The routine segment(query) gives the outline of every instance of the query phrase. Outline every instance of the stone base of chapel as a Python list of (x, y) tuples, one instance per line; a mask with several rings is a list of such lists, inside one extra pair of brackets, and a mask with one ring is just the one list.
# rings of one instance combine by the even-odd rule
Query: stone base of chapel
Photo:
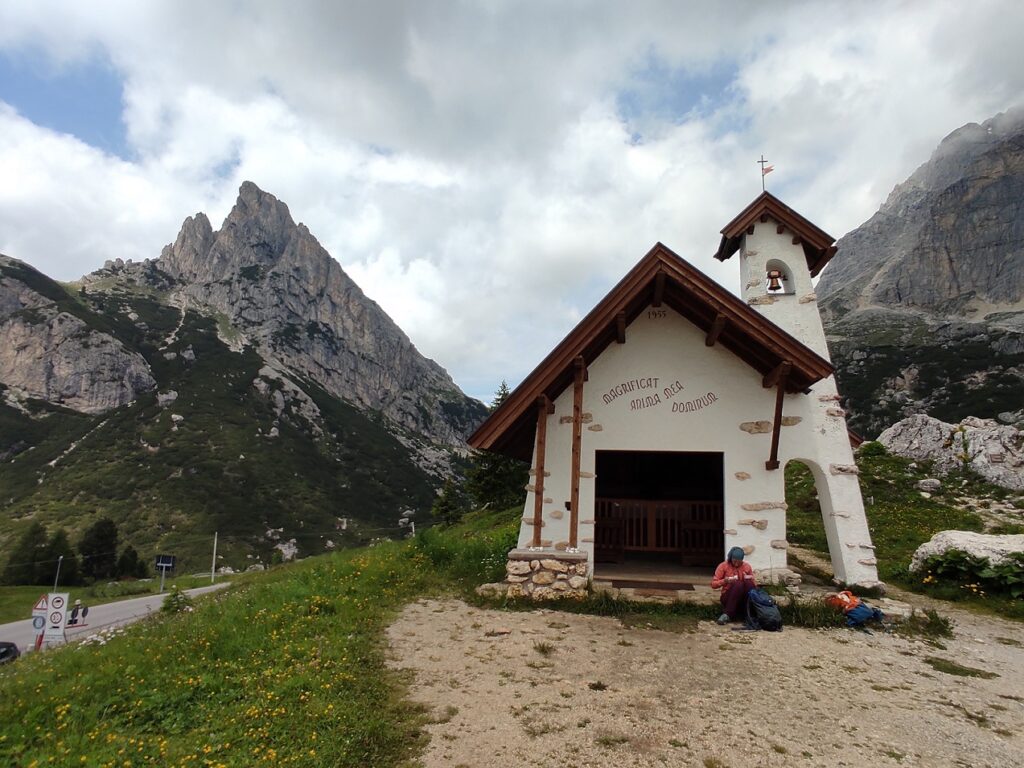
[(513, 549), (508, 554), (505, 581), (483, 585), (477, 588), (478, 594), (512, 598), (527, 598), (538, 601), (553, 600), (568, 598), (581, 599), (587, 596), (589, 584), (587, 577), (588, 553), (527, 549)]

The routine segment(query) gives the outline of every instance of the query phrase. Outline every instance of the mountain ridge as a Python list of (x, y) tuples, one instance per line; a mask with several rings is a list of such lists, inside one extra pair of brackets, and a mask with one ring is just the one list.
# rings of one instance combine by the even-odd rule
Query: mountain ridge
[[(463, 394), (440, 366), (420, 355), (406, 335), (355, 284), (303, 226), (292, 221), (285, 203), (247, 183), (221, 229), (215, 232), (204, 213), (189, 217), (159, 258), (135, 262), (113, 259), (75, 284), (61, 285), (18, 260), (0, 256), (0, 340), (0, 367), (0, 551), (33, 519), (78, 533), (101, 516), (110, 516), (137, 550), (175, 552), (184, 568), (202, 567), (212, 532), (220, 532), (222, 563), (237, 569), (268, 560), (273, 552), (306, 555), (404, 532), (400, 521), (427, 512), (443, 480), (459, 469), (467, 449), (463, 437), (486, 412), (484, 405)], [(77, 363), (61, 378), (62, 365), (63, 355)]]

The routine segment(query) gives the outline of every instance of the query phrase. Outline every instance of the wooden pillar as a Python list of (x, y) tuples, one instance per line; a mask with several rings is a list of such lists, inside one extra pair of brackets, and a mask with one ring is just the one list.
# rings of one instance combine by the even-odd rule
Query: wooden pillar
[(537, 401), (536, 453), (536, 460), (534, 484), (535, 491), (533, 525), (533, 535), (531, 547), (540, 547), (543, 521), (543, 509), (545, 477), (546, 428), (548, 415), (554, 411), (554, 405), (546, 395), (541, 395)]
[(792, 366), (789, 362), (783, 362), (764, 378), (763, 385), (770, 388), (773, 384), (777, 387), (770, 456), (765, 465), (767, 470), (774, 470), (779, 468), (778, 449), (781, 429), (783, 402), (788, 377)]
[(583, 385), (586, 378), (586, 366), (583, 356), (577, 356), (574, 361), (573, 418), (570, 510), (569, 533), (569, 547), (575, 549), (578, 541), (579, 501), (582, 427)]

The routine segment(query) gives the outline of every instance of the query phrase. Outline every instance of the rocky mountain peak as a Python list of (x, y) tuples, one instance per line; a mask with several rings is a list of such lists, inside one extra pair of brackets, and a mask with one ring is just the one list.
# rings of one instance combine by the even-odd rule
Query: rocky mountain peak
[(873, 307), (900, 307), (941, 315), (962, 316), (969, 311), (1007, 311), (1024, 298), (1024, 107), (1018, 107), (979, 124), (971, 122), (946, 136), (927, 162), (894, 189), (876, 215), (839, 240), (837, 254), (816, 287), (826, 313), (838, 316), (854, 310)]
[(840, 387), (850, 398), (851, 426), (871, 436), (901, 417), (923, 412), (953, 422), (968, 416), (993, 417), (1001, 412), (1016, 410), (1024, 375), (1024, 107), (1017, 107), (980, 123), (969, 123), (947, 135), (925, 163), (895, 189), (873, 217), (838, 241), (838, 253), (823, 273), (816, 290)]
[(362, 408), (381, 412), (400, 427), (447, 445), (464, 448), (464, 437), (486, 413), (482, 404), (463, 395), (442, 367), (421, 355), (405, 334), (375, 302), (367, 298), (305, 226), (295, 223), (286, 204), (248, 180), (241, 185), (236, 203), (217, 232), (202, 212), (186, 219), (174, 243), (164, 248), (155, 267), (178, 281), (174, 293), (191, 306), (205, 307), (228, 318), (233, 327), (268, 359), (315, 382), (329, 392)]

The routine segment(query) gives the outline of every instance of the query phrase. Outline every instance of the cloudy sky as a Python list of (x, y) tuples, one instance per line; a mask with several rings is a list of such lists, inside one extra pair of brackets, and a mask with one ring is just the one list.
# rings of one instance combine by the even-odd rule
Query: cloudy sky
[(75, 279), (111, 258), (155, 258), (186, 217), (202, 209), (217, 226), (231, 207), (241, 181), (249, 179), (286, 202), (369, 296), (377, 300), (425, 353), (445, 366), (464, 390), (487, 401), (502, 378), (515, 385), (655, 242), (660, 240), (730, 289), (738, 289), (737, 264), (712, 261), (720, 228), (760, 192), (759, 155), (775, 164), (768, 188), (836, 237), (864, 222), (949, 131), (1024, 102), (1024, 4), (1014, 0), (927, 2), (653, 2), (376, 0), (372, 2), (4, 1), (0, 6), (0, 250), (63, 280)]

